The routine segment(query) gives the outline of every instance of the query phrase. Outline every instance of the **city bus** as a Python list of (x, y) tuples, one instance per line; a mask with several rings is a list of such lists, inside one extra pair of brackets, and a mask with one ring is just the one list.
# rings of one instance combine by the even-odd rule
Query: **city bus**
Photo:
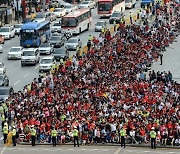
[(42, 22), (30, 22), (22, 25), (20, 32), (20, 45), (24, 47), (39, 47), (41, 43), (45, 42), (49, 39), (50, 35), (50, 22), (48, 21), (44, 21)]
[(84, 9), (80, 9), (70, 13), (62, 17), (61, 26), (62, 30), (66, 31), (64, 32), (69, 32), (73, 34), (79, 34), (85, 30), (88, 30), (91, 24), (92, 20), (91, 12), (90, 9), (86, 9), (82, 8)]
[(125, 0), (98, 0), (98, 4), (97, 2), (98, 6), (97, 9), (98, 9), (97, 11), (99, 16), (101, 17), (99, 18), (104, 17), (109, 17), (111, 16), (113, 12), (117, 11), (120, 12), (118, 11), (124, 12), (125, 8)]

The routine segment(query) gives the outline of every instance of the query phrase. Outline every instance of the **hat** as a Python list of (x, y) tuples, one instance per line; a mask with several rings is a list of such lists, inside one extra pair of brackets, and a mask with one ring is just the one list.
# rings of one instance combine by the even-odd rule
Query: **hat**
[(15, 125), (13, 125), (12, 128), (15, 128)]
[(33, 126), (35, 125), (31, 125), (31, 128), (35, 127)]
[(154, 130), (156, 128), (153, 127), (150, 129)]
[(70, 128), (69, 124), (67, 127)]
[(76, 128), (78, 127), (74, 126), (75, 129), (78, 129)]

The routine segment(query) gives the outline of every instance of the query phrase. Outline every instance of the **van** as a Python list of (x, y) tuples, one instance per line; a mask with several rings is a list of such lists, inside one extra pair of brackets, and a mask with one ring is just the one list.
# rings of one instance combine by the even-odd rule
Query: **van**
[(136, 0), (125, 0), (125, 8), (135, 8), (136, 2)]
[(35, 64), (39, 63), (40, 59), (40, 54), (38, 49), (34, 48), (25, 48), (22, 53), (21, 60), (21, 66), (24, 67), (22, 66), (30, 64), (37, 65)]

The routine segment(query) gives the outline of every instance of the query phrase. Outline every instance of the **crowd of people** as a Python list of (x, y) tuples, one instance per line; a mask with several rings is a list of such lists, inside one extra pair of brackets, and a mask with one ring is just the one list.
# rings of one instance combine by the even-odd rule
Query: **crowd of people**
[[(171, 72), (157, 72), (151, 71), (147, 73), (153, 62), (157, 60), (162, 52), (162, 48), (165, 48), (171, 44), (175, 38), (180, 25), (179, 22), (180, 17), (178, 11), (172, 15), (160, 8), (160, 13), (152, 25), (145, 23), (142, 26), (133, 24), (129, 26), (120, 23), (118, 30), (114, 36), (108, 31), (101, 33), (99, 38), (94, 38), (95, 45), (90, 47), (87, 54), (73, 56), (72, 60), (67, 60), (64, 65), (60, 65), (54, 69), (52, 73), (49, 73), (45, 76), (40, 76), (34, 79), (32, 83), (25, 86), (23, 90), (13, 94), (4, 104), (6, 111), (1, 111), (1, 117), (4, 113), (5, 117), (2, 124), (7, 123), (11, 126), (15, 126), (17, 131), (17, 135), (19, 142), (29, 142), (31, 137), (29, 128), (33, 125), (37, 133), (37, 142), (42, 143), (46, 142), (51, 144), (51, 131), (54, 127), (58, 132), (57, 141), (63, 143), (70, 141), (73, 138), (72, 129), (76, 126), (79, 132), (79, 139), (83, 144), (104, 143), (120, 143), (120, 128), (126, 129), (126, 134), (131, 143), (149, 143), (149, 132), (153, 126), (157, 134), (157, 141), (163, 144), (179, 145), (180, 139), (180, 110), (179, 106), (180, 98), (180, 84), (172, 80), (172, 76)], [(157, 18), (160, 14), (162, 18)]]

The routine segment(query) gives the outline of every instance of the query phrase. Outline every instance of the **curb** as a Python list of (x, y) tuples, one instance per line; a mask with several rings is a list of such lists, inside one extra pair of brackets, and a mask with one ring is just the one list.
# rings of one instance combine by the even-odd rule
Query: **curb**
[[(138, 144), (136, 145), (126, 144), (126, 146), (131, 147), (149, 147), (150, 149), (150, 145), (148, 144), (144, 145), (146, 144), (142, 145)], [(166, 147), (162, 146), (157, 146), (157, 148), (161, 148), (176, 149), (180, 149), (180, 146), (172, 146), (174, 147), (170, 146), (164, 146)], [(120, 148), (120, 144), (93, 144), (93, 146), (119, 146)], [(36, 145), (51, 145), (53, 144), (47, 143), (36, 143)], [(24, 143), (17, 143), (20, 145), (31, 145), (31, 143), (27, 143), (23, 142)], [(68, 144), (64, 144), (63, 146), (73, 145), (73, 143), (66, 143)], [(61, 145), (59, 143), (56, 145)], [(121, 151), (123, 149), (122, 147)]]

